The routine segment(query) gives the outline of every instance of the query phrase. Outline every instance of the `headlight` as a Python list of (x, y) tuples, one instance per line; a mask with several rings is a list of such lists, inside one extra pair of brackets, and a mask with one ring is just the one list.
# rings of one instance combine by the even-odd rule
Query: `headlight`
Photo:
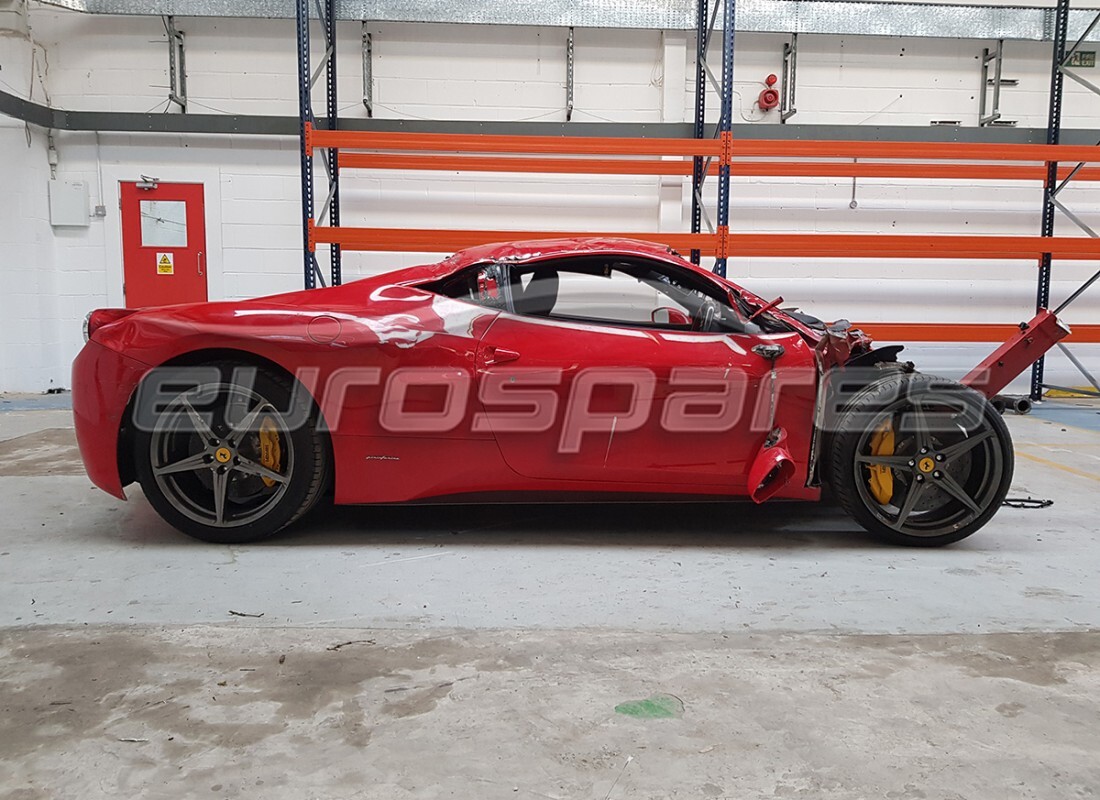
[(94, 312), (88, 312), (84, 319), (82, 329), (83, 327), (83, 337), (86, 344), (90, 339), (90, 323), (91, 317)]

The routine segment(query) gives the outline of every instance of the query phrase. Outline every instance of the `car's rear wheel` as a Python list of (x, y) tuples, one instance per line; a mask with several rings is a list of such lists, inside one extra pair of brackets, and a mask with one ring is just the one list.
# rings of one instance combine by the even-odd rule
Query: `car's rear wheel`
[[(329, 460), (327, 441), (317, 429), (317, 416), (310, 398), (303, 392), (294, 393), (290, 378), (272, 371), (222, 363), (203, 367), (211, 378), (187, 387), (144, 418), (150, 422), (135, 433), (134, 461), (138, 478), (148, 500), (166, 521), (190, 536), (215, 543), (244, 543), (268, 537), (301, 517), (318, 501), (327, 480)], [(146, 377), (146, 382), (164, 376), (168, 370), (159, 370)]]
[(920, 546), (937, 546), (959, 541), (983, 527), (1002, 505), (1013, 477), (1012, 439), (1001, 417), (982, 395), (954, 382), (918, 374), (899, 374), (879, 381), (857, 395), (840, 416), (825, 455), (825, 476), (841, 505), (860, 525), (897, 543)]

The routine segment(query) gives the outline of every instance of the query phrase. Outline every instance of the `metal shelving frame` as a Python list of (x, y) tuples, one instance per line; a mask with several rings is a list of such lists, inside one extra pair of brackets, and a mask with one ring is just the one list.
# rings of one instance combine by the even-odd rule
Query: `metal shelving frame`
[[(693, 135), (696, 139), (707, 138), (705, 118), (708, 79), (720, 94), (721, 88), (717, 79), (710, 70), (707, 58), (722, 0), (716, 0), (711, 13), (708, 0), (698, 0), (697, 13), (696, 62)], [(692, 187), (692, 206), (691, 233), (701, 233), (704, 221), (709, 232), (715, 234), (715, 227), (704, 206), (702, 191), (713, 158), (696, 157), (693, 164)], [(701, 258), (700, 250), (692, 250), (690, 256), (692, 262), (699, 265)], [(716, 138), (719, 134), (717, 125), (711, 135)]]
[[(319, 150), (327, 182), (327, 194), (318, 216), (314, 217), (316, 192), (313, 153), (309, 138), (312, 126), (335, 130), (338, 126), (336, 35), (336, 0), (296, 0), (302, 215), (305, 289), (325, 286), (325, 280), (314, 251), (313, 229), (322, 224), (340, 227), (340, 170), (338, 149)], [(698, 0), (697, 55), (694, 138), (707, 138), (705, 118), (707, 81), (713, 85), (720, 98), (720, 118), (710, 136), (722, 139), (724, 148), (732, 148), (733, 62), (736, 0)], [(726, 156), (720, 160), (718, 179), (717, 231), (703, 205), (702, 188), (714, 157), (695, 157), (692, 178), (692, 233), (699, 233), (704, 219), (711, 233), (717, 232), (723, 242), (728, 235), (730, 182), (729, 151), (725, 150)], [(722, 16), (722, 74), (720, 82), (707, 65), (707, 57), (720, 12)], [(314, 11), (323, 33), (325, 49), (319, 64), (313, 68), (311, 48), (311, 17)], [(325, 80), (325, 104), (322, 125), (318, 125), (312, 103), (313, 89), (323, 73)], [(330, 283), (335, 286), (341, 282), (341, 246), (333, 243), (330, 247)], [(714, 271), (724, 277), (726, 270), (726, 255), (723, 247), (715, 260)], [(699, 263), (700, 251), (692, 250), (692, 261)], [(572, 63), (572, 38), (570, 34), (568, 53)]]
[[(313, 152), (309, 140), (310, 127), (317, 125), (312, 103), (313, 89), (323, 74), (325, 79), (325, 127), (330, 130), (338, 129), (336, 6), (336, 0), (313, 0), (322, 32), (325, 49), (320, 64), (313, 70), (312, 65), (310, 19), (310, 0), (296, 0), (296, 15), (298, 62), (302, 216), (305, 288), (310, 289), (326, 285), (312, 245), (315, 201), (315, 181)], [(327, 180), (326, 195), (316, 223), (340, 226), (339, 155), (337, 148), (319, 151)], [(341, 249), (339, 244), (330, 244), (330, 279), (332, 286), (341, 284)]]
[[(326, 195), (316, 219), (314, 153), (310, 139), (313, 128), (338, 129), (336, 26), (336, 0), (296, 0), (299, 91), (299, 129), (301, 144), (301, 176), (304, 284), (307, 289), (325, 285), (325, 278), (315, 254), (314, 228), (319, 225), (340, 226), (340, 169), (338, 148), (318, 149), (326, 180)], [(700, 234), (704, 225), (719, 241), (714, 267), (715, 273), (725, 276), (729, 241), (730, 166), (732, 147), (733, 71), (736, 11), (736, 0), (698, 0), (693, 136), (697, 139), (714, 138), (722, 140), (722, 155), (719, 160), (717, 206), (714, 218), (709, 215), (702, 192), (716, 155), (695, 156), (692, 167), (691, 233)], [(1067, 64), (1100, 22), (1100, 11), (1074, 45), (1066, 50), (1071, 0), (1059, 0), (1053, 14), (1051, 84), (1046, 144), (1060, 144), (1064, 76), (1100, 95), (1100, 87), (1074, 72)], [(1048, 162), (1042, 212), (1041, 237), (1053, 237), (1057, 210), (1092, 238), (1100, 237), (1057, 197), (1085, 165), (1079, 162), (1059, 183), (1058, 162)], [(1053, 255), (1046, 252), (1039, 258), (1036, 303), (1041, 309), (1049, 306)], [(324, 50), (320, 63), (313, 69), (311, 47), (311, 17), (313, 9), (323, 34)], [(716, 77), (707, 62), (721, 13), (722, 76)], [(1042, 358), (1031, 368), (1031, 399), (1039, 400), (1044, 389), (1055, 388), (1044, 383), (1044, 363)], [(329, 281), (333, 286), (341, 283), (341, 244), (328, 244), (330, 258)], [(708, 131), (706, 116), (708, 84), (720, 97), (719, 122)], [(323, 74), (325, 80), (324, 113), (319, 124), (313, 108), (313, 89)], [(1100, 279), (1098, 270), (1054, 310), (1060, 313)], [(1080, 370), (1100, 397), (1100, 384), (1064, 345), (1059, 345), (1070, 361)], [(698, 249), (690, 251), (692, 261), (699, 264), (702, 254)]]
[[(691, 233), (700, 233), (704, 220), (710, 233), (717, 233), (723, 242), (728, 238), (730, 178), (729, 156), (732, 140), (733, 63), (735, 32), (736, 0), (714, 0), (713, 7), (708, 0), (698, 0), (697, 23), (694, 137), (701, 140), (707, 136), (705, 119), (707, 84), (712, 85), (720, 97), (720, 117), (711, 136), (723, 140), (724, 156), (720, 161), (716, 228), (706, 211), (702, 192), (713, 158), (695, 157), (692, 179), (692, 206)], [(722, 74), (721, 81), (712, 73), (707, 60), (720, 11), (723, 19), (722, 38)], [(724, 277), (726, 273), (727, 255), (723, 246), (716, 260), (713, 271)], [(690, 257), (693, 263), (700, 264), (700, 251), (693, 250)]]
[[(1100, 88), (1075, 72), (1068, 66), (1075, 53), (1100, 22), (1099, 10), (1074, 45), (1066, 51), (1070, 11), (1070, 0), (1058, 0), (1054, 13), (1051, 79), (1050, 83), (1047, 136), (1047, 144), (1056, 145), (1060, 143), (1064, 80), (1067, 76), (1100, 96)], [(1061, 201), (1058, 196), (1084, 167), (1086, 162), (1080, 162), (1059, 182), (1058, 162), (1048, 162), (1044, 191), (1041, 227), (1041, 237), (1054, 236), (1056, 209), (1090, 237), (1100, 238), (1099, 234)], [(1055, 389), (1100, 397), (1100, 385), (1097, 380), (1065, 345), (1061, 343), (1057, 346), (1093, 387), (1093, 391), (1051, 385), (1044, 382), (1045, 358), (1041, 358), (1032, 365), (1030, 395), (1033, 401), (1041, 400), (1044, 389)], [(1049, 308), (1052, 270), (1052, 255), (1044, 252), (1039, 260), (1036, 300), (1036, 309)], [(1054, 311), (1057, 316), (1100, 279), (1100, 269), (1067, 297)]]

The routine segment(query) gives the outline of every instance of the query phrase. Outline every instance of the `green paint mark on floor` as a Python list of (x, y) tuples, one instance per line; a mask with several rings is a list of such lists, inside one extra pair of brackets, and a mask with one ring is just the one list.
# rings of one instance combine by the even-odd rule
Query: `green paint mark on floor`
[(614, 708), (615, 712), (624, 715), (642, 719), (670, 718), (683, 716), (684, 710), (684, 704), (680, 699), (674, 696), (665, 694), (655, 694), (646, 699), (621, 703)]

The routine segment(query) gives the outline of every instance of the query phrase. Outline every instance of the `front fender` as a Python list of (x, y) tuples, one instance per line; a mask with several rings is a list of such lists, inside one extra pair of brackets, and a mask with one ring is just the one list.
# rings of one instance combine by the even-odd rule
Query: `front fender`
[(120, 499), (126, 499), (122, 481), (118, 453), (120, 429), (130, 398), (143, 377), (150, 370), (149, 366), (91, 340), (85, 346), (74, 361), (72, 373), (72, 395), (74, 423), (79, 450), (88, 476), (97, 487)]

